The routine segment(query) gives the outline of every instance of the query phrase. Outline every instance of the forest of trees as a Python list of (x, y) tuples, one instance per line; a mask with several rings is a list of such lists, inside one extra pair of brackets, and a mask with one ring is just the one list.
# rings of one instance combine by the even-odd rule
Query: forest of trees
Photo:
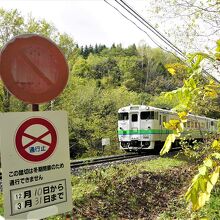
[[(111, 138), (111, 147), (108, 151), (115, 151), (118, 149), (117, 136), (117, 112), (120, 107), (131, 104), (147, 104), (159, 107), (171, 108), (176, 105), (178, 98), (170, 100), (163, 95), (163, 92), (171, 91), (180, 87), (183, 85), (183, 80), (187, 75), (186, 67), (179, 59), (168, 53), (163, 51), (159, 48), (151, 48), (146, 45), (138, 47), (134, 44), (126, 48), (114, 44), (110, 47), (101, 44), (93, 45), (86, 45), (82, 46), (77, 44), (72, 37), (65, 33), (61, 33), (51, 24), (44, 20), (37, 20), (30, 16), (26, 19), (16, 10), (7, 10), (0, 9), (0, 24), (1, 28), (0, 39), (0, 48), (10, 39), (16, 35), (24, 33), (37, 33), (50, 38), (57, 43), (65, 55), (69, 65), (70, 72), (68, 85), (61, 95), (51, 102), (40, 106), (41, 110), (56, 110), (60, 109), (68, 111), (69, 119), (69, 130), (71, 143), (77, 154), (86, 153), (91, 154), (101, 147), (101, 139), (107, 137)], [(11, 96), (0, 81), (0, 112), (17, 111), (26, 111), (30, 110), (30, 106), (22, 102)], [(204, 114), (209, 113), (210, 116), (217, 111), (217, 105), (212, 105), (211, 110), (206, 112), (202, 107), (198, 113)], [(173, 76), (166, 70), (169, 68), (175, 69), (176, 74)]]

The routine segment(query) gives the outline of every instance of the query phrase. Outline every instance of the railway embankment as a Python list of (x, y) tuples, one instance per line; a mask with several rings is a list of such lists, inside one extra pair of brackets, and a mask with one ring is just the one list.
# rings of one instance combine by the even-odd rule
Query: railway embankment
[(86, 172), (80, 175), (74, 175), (72, 179), (73, 189), (73, 198), (74, 200), (72, 216), (76, 219), (140, 219), (153, 220), (194, 219), (199, 219), (203, 217), (207, 217), (207, 219), (220, 219), (220, 187), (217, 186), (212, 195), (209, 203), (200, 211), (196, 213), (192, 213), (186, 203), (184, 197), (186, 191), (190, 184), (191, 180), (197, 171), (195, 166), (181, 159), (168, 158), (155, 158), (151, 160), (141, 161), (133, 163), (119, 164), (113, 164), (109, 166)]
[(171, 206), (181, 198), (189, 184), (194, 172), (194, 168), (184, 161), (178, 159), (168, 158), (158, 158), (150, 161), (143, 161), (133, 164), (126, 164), (114, 165), (104, 168), (95, 170), (79, 175), (72, 177), (73, 191), (73, 196), (74, 202), (72, 215), (77, 219), (83, 218), (96, 219), (155, 219), (167, 210), (168, 212)]

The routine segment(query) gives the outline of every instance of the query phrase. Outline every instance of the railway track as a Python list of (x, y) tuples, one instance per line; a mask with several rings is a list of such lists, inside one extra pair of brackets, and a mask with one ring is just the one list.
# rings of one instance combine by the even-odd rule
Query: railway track
[[(87, 166), (100, 164), (105, 163), (117, 161), (120, 161), (133, 158), (137, 158), (143, 156), (143, 155), (136, 154), (132, 153), (134, 154), (127, 154), (112, 156), (96, 158), (90, 159), (80, 160), (76, 160), (71, 162), (70, 165), (71, 170), (81, 167)], [(0, 172), (0, 180), (2, 180), (2, 172)]]
[[(125, 160), (130, 159), (132, 159), (149, 156), (149, 157), (154, 155), (155, 157), (160, 156), (158, 155), (150, 154), (146, 154), (142, 155), (135, 153), (130, 153), (132, 154), (127, 154), (112, 156), (108, 156), (104, 157), (96, 158), (81, 160), (75, 160), (70, 163), (70, 167), (72, 171), (73, 170), (77, 168), (88, 166), (95, 165), (112, 162), (116, 162)], [(0, 182), (2, 179), (2, 172), (0, 172)], [(171, 150), (174, 151), (176, 150)]]
[(111, 162), (120, 161), (128, 159), (135, 158), (143, 156), (143, 155), (136, 154), (132, 153), (134, 154), (126, 154), (113, 156), (97, 158), (86, 160), (80, 160), (71, 162), (70, 166), (72, 170), (73, 169), (85, 166), (94, 165), (105, 163)]

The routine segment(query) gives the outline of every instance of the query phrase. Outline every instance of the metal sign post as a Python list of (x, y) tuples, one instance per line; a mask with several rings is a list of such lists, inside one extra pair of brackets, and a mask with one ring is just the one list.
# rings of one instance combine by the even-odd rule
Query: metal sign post
[(32, 104), (32, 111), (39, 111), (39, 105), (37, 104)]

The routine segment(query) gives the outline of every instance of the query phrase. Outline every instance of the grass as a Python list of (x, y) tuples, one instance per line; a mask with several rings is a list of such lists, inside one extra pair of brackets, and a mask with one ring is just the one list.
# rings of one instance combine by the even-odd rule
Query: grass
[(158, 220), (171, 220), (176, 219), (183, 220), (200, 220), (198, 219), (205, 220), (219, 220), (220, 218), (220, 185), (217, 185), (217, 186), (213, 191), (209, 202), (200, 210), (194, 213), (191, 212), (184, 199), (183, 198), (179, 198), (173, 201), (169, 207), (169, 210), (166, 211), (159, 216)]
[[(170, 173), (166, 174), (165, 171), (175, 169), (178, 167), (186, 167), (187, 163), (177, 159), (165, 158), (159, 158), (151, 161), (145, 161), (135, 164), (124, 164), (115, 166), (86, 173), (78, 177), (73, 177), (73, 195), (75, 216), (78, 218), (103, 219), (115, 219), (123, 217), (128, 218), (137, 218), (140, 209), (143, 209), (142, 214), (146, 216), (146, 210), (148, 209), (153, 211), (154, 202), (159, 200), (153, 195), (157, 193), (161, 198), (158, 207), (164, 202), (163, 196), (170, 187), (177, 188), (176, 185), (180, 186), (179, 179), (175, 177), (180, 173), (176, 170), (174, 174)], [(164, 179), (168, 180), (165, 184)], [(170, 184), (169, 180), (174, 181)], [(171, 192), (176, 192), (175, 189)]]
[(129, 177), (135, 176), (144, 171), (149, 171), (154, 172), (161, 171), (169, 169), (173, 167), (177, 167), (186, 164), (185, 162), (176, 159), (164, 158), (157, 158), (159, 159), (141, 162), (137, 164), (130, 164), (132, 165), (122, 164), (117, 166), (113, 166), (105, 169), (101, 169), (97, 171), (93, 171), (86, 173), (83, 174), (79, 176), (73, 176), (72, 178), (73, 192), (73, 200), (78, 201), (82, 200), (85, 196), (93, 193), (97, 192), (97, 183), (103, 181), (103, 179), (114, 179), (117, 177), (115, 176), (120, 177), (120, 182), (122, 183)]
[[(185, 219), (198, 219), (205, 216), (213, 220), (220, 219), (220, 187), (216, 188), (212, 195), (210, 202), (205, 206), (203, 210), (195, 214), (191, 214), (188, 208), (186, 208), (186, 204), (183, 198), (179, 197), (180, 191), (169, 194), (169, 189), (173, 192), (175, 188), (181, 188), (184, 183), (186, 188), (188, 184), (183, 177), (178, 178), (179, 170), (183, 167), (187, 167), (187, 163), (178, 159), (164, 158), (159, 158), (151, 161), (145, 161), (135, 164), (129, 164), (113, 165), (107, 168), (104, 168), (92, 171), (86, 171), (79, 176), (72, 176), (72, 192), (74, 217), (77, 219), (91, 218), (89, 219), (117, 219), (124, 215), (128, 218), (140, 218), (142, 217), (137, 215), (142, 212), (143, 215), (147, 209), (150, 213), (154, 212), (154, 206), (161, 207), (161, 202), (156, 205), (157, 200), (164, 200), (165, 206), (169, 200), (169, 204), (168, 207), (162, 207), (162, 213), (160, 214), (158, 219), (162, 220)], [(63, 214), (46, 218), (49, 220), (58, 220), (65, 219)], [(3, 215), (3, 206), (2, 195), (0, 195), (0, 214)], [(157, 198), (153, 198), (154, 194), (158, 193)], [(187, 178), (191, 179), (190, 173)], [(183, 175), (188, 170), (182, 172)], [(157, 211), (154, 215), (158, 216)], [(166, 180), (166, 184), (162, 183)], [(127, 209), (126, 213), (123, 209)]]

